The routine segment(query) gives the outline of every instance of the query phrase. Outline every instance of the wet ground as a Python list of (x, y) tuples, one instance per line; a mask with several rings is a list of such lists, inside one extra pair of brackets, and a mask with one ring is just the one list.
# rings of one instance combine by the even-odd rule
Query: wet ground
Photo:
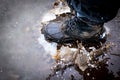
[[(54, 0), (0, 0), (0, 80), (45, 80), (51, 72), (50, 69), (54, 62), (54, 60), (52, 60), (50, 56), (40, 44), (39, 45), (38, 39), (40, 36), (40, 26), (41, 26), (40, 22), (42, 17), (52, 6)], [(103, 66), (102, 68), (98, 70), (92, 69), (87, 69), (84, 75), (84, 77), (79, 75), (79, 74), (73, 67), (70, 69), (68, 68), (65, 73), (64, 78), (66, 80), (74, 79), (73, 75), (75, 75), (76, 80), (79, 80), (84, 78), (86, 80), (91, 80), (91, 78), (86, 75), (89, 71), (94, 76), (99, 76), (104, 73), (105, 74), (101, 76), (106, 78), (100, 80), (120, 80), (120, 52), (120, 33), (119, 35), (120, 29), (119, 30), (120, 22), (120, 11), (119, 11), (116, 17), (104, 25), (110, 28), (110, 35), (108, 38), (108, 42), (113, 42), (116, 46), (111, 47), (111, 54), (105, 55), (110, 58), (107, 64), (109, 66), (101, 65)], [(63, 78), (58, 78), (61, 76), (56, 76), (52, 78), (53, 80), (60, 79), (58, 80), (63, 80)], [(94, 79), (93, 76), (92, 79)]]

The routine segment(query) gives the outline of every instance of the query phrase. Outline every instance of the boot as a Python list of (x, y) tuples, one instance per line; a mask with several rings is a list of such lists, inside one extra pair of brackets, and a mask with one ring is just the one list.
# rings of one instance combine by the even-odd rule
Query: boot
[(47, 25), (43, 27), (41, 31), (42, 31), (42, 34), (44, 34), (46, 40), (50, 42), (54, 42), (62, 44), (67, 43), (72, 43), (78, 40), (78, 41), (82, 42), (86, 44), (88, 43), (93, 44), (93, 43), (97, 44), (98, 42), (100, 45), (101, 41), (103, 44), (106, 40), (105, 29), (103, 26), (103, 24), (95, 25), (96, 24), (92, 25), (94, 24), (89, 24), (83, 21), (80, 18), (76, 17), (72, 18), (74, 19), (67, 20), (64, 22), (55, 21), (51, 22)]

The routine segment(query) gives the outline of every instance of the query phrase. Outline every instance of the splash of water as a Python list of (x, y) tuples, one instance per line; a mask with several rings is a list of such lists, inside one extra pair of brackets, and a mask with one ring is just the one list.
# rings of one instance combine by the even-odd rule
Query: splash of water
[[(78, 48), (71, 48), (63, 46), (62, 46), (59, 51), (60, 51), (60, 57), (59, 61), (55, 64), (56, 65), (52, 67), (54, 68), (52, 68), (53, 72), (52, 76), (56, 75), (56, 72), (60, 71), (64, 73), (65, 70), (67, 70), (65, 69), (75, 65), (77, 65), (77, 66), (80, 70), (85, 71), (88, 67), (92, 67), (92, 68), (96, 67), (96, 62), (92, 60), (99, 56), (103, 54), (111, 45), (106, 46), (105, 44), (104, 46), (102, 45), (100, 46), (103, 46), (99, 49), (94, 48), (96, 47), (89, 47), (89, 50), (92, 50), (90, 51), (88, 51), (84, 46), (80, 44), (80, 46), (78, 43)], [(57, 44), (55, 43), (50, 43), (45, 40), (44, 35), (41, 34), (39, 38), (38, 39), (39, 44), (41, 44), (44, 48), (46, 52), (52, 56), (56, 55), (57, 51)], [(49, 13), (43, 17), (42, 23), (45, 23), (50, 21), (56, 19), (56, 13), (57, 15), (60, 14), (67, 12), (70, 12), (70, 10), (60, 11), (61, 7), (62, 7), (60, 3), (60, 6), (59, 6), (56, 8), (50, 11), (50, 13)], [(107, 35), (108, 35), (110, 31), (110, 29), (105, 26), (106, 32), (102, 35), (101, 36), (101, 37), (105, 37), (107, 33)], [(65, 9), (64, 7), (63, 10)], [(61, 12), (63, 13), (60, 13)]]
[(57, 46), (57, 44), (55, 43), (50, 43), (45, 40), (44, 35), (41, 34), (39, 38), (38, 39), (39, 44), (42, 45), (46, 52), (47, 53), (53, 56), (54, 55), (56, 54)]

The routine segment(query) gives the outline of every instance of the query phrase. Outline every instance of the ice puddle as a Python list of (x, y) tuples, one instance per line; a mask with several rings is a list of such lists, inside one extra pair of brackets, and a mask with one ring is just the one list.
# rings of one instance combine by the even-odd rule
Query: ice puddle
[[(38, 39), (39, 44), (42, 45), (48, 55), (49, 53), (53, 59), (57, 60), (55, 64), (52, 68), (53, 72), (54, 73), (49, 76), (49, 77), (54, 76), (56, 73), (57, 72), (62, 70), (63, 71), (72, 66), (76, 65), (81, 71), (86, 71), (84, 70), (88, 68), (89, 67), (96, 67), (98, 62), (97, 63), (96, 58), (104, 54), (104, 52), (108, 50), (112, 44), (111, 43), (102, 45), (102, 47), (98, 49), (97, 49), (93, 46), (94, 47), (89, 47), (89, 50), (91, 50), (91, 51), (87, 51), (85, 47), (80, 43), (77, 44), (78, 48), (70, 48), (67, 46), (62, 46), (58, 52), (57, 47), (57, 43), (50, 43), (46, 41), (43, 34), (40, 34), (40, 37)], [(54, 9), (51, 10), (43, 16), (43, 18), (41, 22), (44, 26), (45, 25), (49, 23), (49, 21), (56, 19), (56, 15), (58, 15), (64, 13), (70, 12), (70, 11), (69, 7), (64, 4), (59, 0), (57, 0), (59, 1), (54, 4)], [(59, 55), (56, 56), (56, 53), (57, 55), (59, 51)], [(59, 60), (58, 58), (59, 56)], [(55, 5), (56, 4), (58, 5)]]

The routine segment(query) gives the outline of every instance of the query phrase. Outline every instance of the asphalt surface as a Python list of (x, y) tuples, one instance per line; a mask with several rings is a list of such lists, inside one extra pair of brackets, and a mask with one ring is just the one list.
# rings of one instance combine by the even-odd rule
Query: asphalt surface
[(45, 78), (50, 70), (49, 68), (50, 68), (49, 60), (46, 54), (45, 55), (45, 51), (42, 46), (38, 43), (38, 39), (40, 35), (40, 25), (41, 17), (45, 14), (50, 7), (51, 9), (51, 5), (53, 1), (54, 0), (0, 0), (0, 80), (18, 80), (16, 79), (25, 80), (40, 80), (45, 79)]
[[(42, 17), (52, 6), (54, 0), (0, 0), (0, 80), (45, 80), (45, 79), (48, 75), (50, 72), (50, 68), (52, 65), (54, 61), (50, 58), (50, 55), (46, 54), (45, 49), (39, 44), (38, 39), (40, 35), (40, 26), (41, 28), (40, 22)], [(119, 11), (116, 17), (104, 25), (110, 28), (110, 36), (108, 37), (108, 41), (112, 42), (117, 45), (111, 49), (111, 53), (114, 54), (120, 54), (120, 27), (120, 11)], [(115, 75), (120, 69), (120, 58), (119, 56), (111, 55), (107, 55), (111, 58), (109, 62), (108, 61), (110, 71), (113, 71)]]

